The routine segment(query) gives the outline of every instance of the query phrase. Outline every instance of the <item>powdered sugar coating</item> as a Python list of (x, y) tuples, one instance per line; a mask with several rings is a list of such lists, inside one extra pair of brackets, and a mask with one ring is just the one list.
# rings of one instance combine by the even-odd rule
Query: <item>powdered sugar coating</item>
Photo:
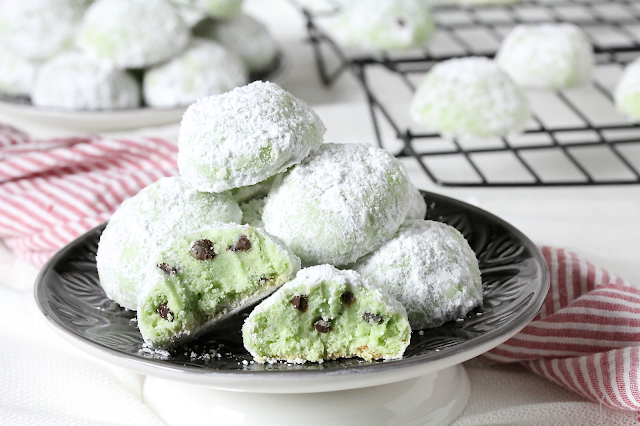
[(487, 137), (500, 136), (523, 129), (530, 118), (531, 113), (526, 96), (494, 62), (484, 57), (471, 57), (459, 59), (452, 59), (437, 64), (427, 73), (418, 88), (411, 103), (410, 112), (411, 118), (431, 131), (458, 136)]
[(568, 87), (584, 85), (589, 82), (592, 76), (595, 62), (593, 49), (583, 30), (571, 23), (527, 25), (520, 25), (514, 28), (503, 41), (496, 56), (496, 62), (520, 87), (526, 87), (556, 90)]
[(36, 73), (40, 63), (26, 59), (8, 50), (0, 47), (0, 79), (0, 92), (11, 95), (21, 95), (25, 96), (30, 94), (35, 81)]
[(237, 55), (216, 42), (204, 39), (193, 39), (189, 47), (179, 55), (168, 62), (146, 71), (144, 77), (143, 88), (145, 101), (149, 106), (158, 107), (167, 107), (188, 105), (200, 98), (223, 93), (248, 82), (248, 72), (243, 62)]
[(361, 0), (347, 3), (339, 15), (327, 23), (326, 27), (336, 41), (344, 46), (357, 48), (365, 50), (397, 50), (425, 46), (434, 31), (434, 22), (428, 7), (423, 0)]
[(0, 2), (0, 45), (28, 60), (43, 61), (72, 46), (74, 37), (84, 13), (89, 3), (89, 0), (9, 0)]
[(615, 89), (614, 94), (615, 105), (619, 111), (635, 119), (640, 120), (640, 59), (636, 59), (625, 67), (623, 74)]
[(423, 220), (409, 220), (402, 225), (394, 238), (387, 242), (374, 252), (358, 261), (353, 268), (364, 276), (385, 289), (407, 309), (409, 320), (413, 330), (440, 326), (447, 321), (462, 317), (482, 301), (482, 286), (480, 272), (475, 254), (465, 239), (455, 228), (439, 222)]
[(235, 18), (241, 14), (243, 0), (171, 0), (172, 3), (180, 6), (192, 8), (203, 12), (208, 16), (218, 19), (222, 19), (222, 20)]
[(325, 128), (316, 113), (303, 102), (273, 83), (258, 81), (223, 94), (201, 99), (189, 107), (184, 115), (180, 129), (178, 163), (180, 173), (189, 183), (200, 191), (217, 192), (255, 184), (284, 171), (307, 156), (312, 148), (319, 146), (322, 142)]
[(228, 193), (219, 194), (201, 193), (188, 185), (181, 177), (171, 177), (161, 179), (145, 188), (135, 196), (126, 201), (116, 210), (102, 234), (96, 259), (101, 284), (108, 296), (125, 308), (136, 309), (141, 288), (149, 272), (147, 263), (154, 258), (157, 250), (170, 239), (186, 233), (195, 231), (216, 222), (241, 222), (242, 213), (237, 203)]
[(263, 198), (267, 196), (272, 186), (278, 175), (274, 175), (265, 180), (253, 185), (236, 188), (229, 191), (233, 197), (238, 203), (242, 203), (250, 200), (259, 198)]
[(199, 36), (214, 39), (241, 57), (250, 72), (258, 72), (268, 69), (273, 65), (278, 53), (278, 47), (265, 25), (248, 15), (243, 14), (232, 20), (224, 21), (204, 20), (194, 27), (193, 33)]
[(421, 192), (417, 188), (413, 187), (412, 190), (412, 194), (411, 203), (405, 219), (405, 220), (418, 219), (424, 219), (426, 215), (427, 210), (427, 206), (423, 196)]
[(76, 41), (77, 46), (92, 57), (109, 63), (118, 68), (141, 68), (161, 62), (174, 56), (186, 47), (190, 37), (188, 28), (171, 5), (166, 0), (97, 0), (88, 9), (83, 19)]
[(404, 169), (397, 159), (385, 150), (358, 144), (338, 144), (328, 143), (315, 150), (300, 164), (275, 182), (266, 200), (263, 215), (266, 230), (284, 240), (305, 265), (329, 264), (338, 265), (348, 264), (379, 247), (382, 243), (392, 237), (406, 216), (412, 198), (411, 185), (404, 173)]
[(60, 54), (42, 65), (38, 72), (31, 95), (33, 105), (73, 109), (95, 110), (106, 109), (120, 109), (137, 107), (140, 103), (140, 89), (136, 80), (125, 71), (115, 69), (107, 64), (96, 61), (85, 56), (78, 52), (71, 51)]

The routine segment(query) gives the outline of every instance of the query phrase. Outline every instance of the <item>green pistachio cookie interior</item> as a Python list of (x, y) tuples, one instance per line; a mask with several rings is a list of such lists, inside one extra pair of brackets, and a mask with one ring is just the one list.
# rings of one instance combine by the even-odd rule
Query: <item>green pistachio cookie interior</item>
[(138, 307), (138, 324), (143, 337), (148, 344), (158, 347), (168, 347), (178, 342), (197, 337), (221, 319), (266, 296), (294, 277), (299, 268), (300, 261), (283, 243), (260, 229), (232, 224), (217, 224), (213, 227), (182, 235), (172, 240), (163, 247), (154, 262), (156, 271), (155, 278), (146, 289)]
[(357, 273), (349, 270), (339, 270), (330, 265), (320, 265), (301, 270), (295, 279), (284, 286), (254, 309), (243, 325), (242, 332), (245, 347), (259, 363), (283, 360), (296, 363), (319, 362), (328, 359), (359, 357), (365, 360), (401, 358), (410, 340), (411, 332), (405, 309), (383, 290), (371, 284)]

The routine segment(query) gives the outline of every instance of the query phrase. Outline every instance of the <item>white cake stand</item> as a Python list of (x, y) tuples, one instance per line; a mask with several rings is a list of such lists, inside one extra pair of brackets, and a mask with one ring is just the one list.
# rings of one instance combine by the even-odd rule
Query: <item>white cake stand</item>
[(469, 397), (470, 383), (464, 368), (459, 364), (424, 376), (384, 385), (330, 392), (277, 394), (269, 393), (242, 393), (220, 390), (150, 377), (146, 379), (143, 392), (145, 401), (168, 426), (214, 425), (219, 426), (310, 426), (401, 425), (440, 426), (449, 425), (463, 410)]

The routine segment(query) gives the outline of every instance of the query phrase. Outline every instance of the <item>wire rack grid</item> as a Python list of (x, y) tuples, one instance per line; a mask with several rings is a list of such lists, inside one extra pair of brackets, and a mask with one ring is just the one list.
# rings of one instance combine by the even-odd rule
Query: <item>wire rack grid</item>
[[(451, 5), (434, 6), (433, 13), (438, 27), (433, 42), (425, 49), (399, 53), (381, 52), (373, 54), (342, 49), (323, 29), (321, 21), (337, 13), (338, 7), (317, 11), (302, 7), (320, 78), (328, 87), (346, 71), (352, 71), (365, 93), (379, 146), (396, 146), (392, 150), (397, 157), (413, 157), (432, 181), (443, 186), (555, 186), (624, 185), (640, 183), (640, 125), (619, 114), (615, 109), (612, 93), (625, 65), (640, 55), (640, 3), (623, 0), (597, 1), (557, 0), (545, 2), (535, 1), (505, 6), (479, 8)], [(597, 61), (594, 80), (586, 87), (553, 92), (534, 91), (528, 93), (534, 113), (532, 121), (523, 133), (482, 140), (466, 140), (444, 137), (421, 129), (408, 119), (409, 103), (423, 75), (436, 63), (452, 58), (478, 55), (493, 57), (502, 39), (516, 24), (543, 22), (571, 22), (582, 27), (593, 43)], [(385, 138), (385, 134), (391, 135), (395, 142)]]

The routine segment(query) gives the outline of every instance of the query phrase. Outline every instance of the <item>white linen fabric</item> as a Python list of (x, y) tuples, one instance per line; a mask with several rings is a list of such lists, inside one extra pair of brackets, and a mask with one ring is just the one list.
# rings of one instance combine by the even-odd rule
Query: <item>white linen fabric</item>
[(521, 426), (555, 426), (559, 425), (570, 426), (638, 426), (638, 413), (615, 410), (587, 401), (580, 396), (533, 374), (520, 365), (490, 365), (480, 359), (474, 359), (464, 364), (471, 382), (471, 395), (468, 405), (452, 426), (516, 425)]
[(0, 352), (0, 424), (7, 426), (43, 425), (52, 426), (82, 426), (149, 425), (158, 426), (163, 424), (142, 401), (142, 387), (144, 376), (101, 362), (75, 348), (60, 338), (48, 325), (36, 305), (31, 291), (19, 291), (0, 283), (0, 299), (2, 307), (0, 311), (0, 341), (2, 345)]

